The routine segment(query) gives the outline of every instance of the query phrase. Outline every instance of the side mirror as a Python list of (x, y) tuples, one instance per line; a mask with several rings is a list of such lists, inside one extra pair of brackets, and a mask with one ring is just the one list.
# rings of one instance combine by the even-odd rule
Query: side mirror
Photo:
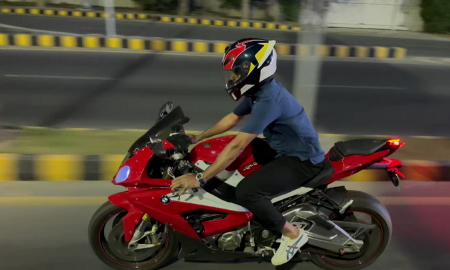
[(173, 110), (173, 103), (170, 101), (169, 101), (163, 105), (160, 109), (157, 121), (158, 122)]

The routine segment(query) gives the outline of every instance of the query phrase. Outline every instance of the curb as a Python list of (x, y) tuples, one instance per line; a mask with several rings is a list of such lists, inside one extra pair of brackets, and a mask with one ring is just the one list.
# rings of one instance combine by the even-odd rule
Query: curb
[[(133, 12), (115, 12), (115, 18), (119, 20), (134, 20), (141, 21), (148, 20), (172, 23), (187, 24), (214, 26), (240, 27), (245, 28), (250, 28), (265, 29), (287, 31), (299, 31), (300, 27), (298, 26), (280, 23), (274, 23), (258, 21), (233, 20), (227, 19), (213, 19), (181, 16), (161, 15)], [(105, 12), (97, 11), (81, 11), (65, 9), (32, 8), (0, 8), (0, 13), (5, 13), (37, 15), (52, 16), (69, 17), (106, 18), (109, 16)]]
[[(193, 40), (173, 39), (151, 38), (129, 37), (117, 37), (113, 38), (96, 35), (82, 35), (78, 36), (72, 35), (23, 34), (0, 34), (0, 46), (39, 47), (53, 48), (58, 47), (65, 48), (124, 49), (138, 51), (148, 50), (159, 51), (187, 52), (202, 53), (223, 53), (229, 42), (219, 41)], [(376, 47), (329, 45), (278, 44), (277, 43), (276, 48), (278, 55), (289, 55), (331, 57), (347, 57), (370, 58), (392, 58), (401, 59), (405, 58), (407, 54), (407, 50), (403, 48), (393, 47)]]
[[(125, 155), (91, 155), (87, 156), (75, 155), (30, 155), (8, 154), (0, 154), (0, 181), (69, 181), (80, 180), (84, 181), (111, 180), (115, 174)], [(405, 174), (408, 180), (421, 181), (450, 181), (450, 162), (406, 161), (401, 171)], [(382, 170), (365, 170), (346, 179), (346, 181), (355, 181), (359, 182), (372, 181), (391, 181), (387, 173)]]

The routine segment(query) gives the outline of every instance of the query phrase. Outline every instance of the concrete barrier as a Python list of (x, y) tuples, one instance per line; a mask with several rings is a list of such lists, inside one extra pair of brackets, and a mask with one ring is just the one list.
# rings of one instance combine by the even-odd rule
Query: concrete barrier
[[(227, 27), (236, 27), (251, 28), (275, 30), (286, 31), (299, 31), (300, 27), (297, 25), (291, 25), (283, 23), (276, 23), (257, 21), (234, 20), (230, 19), (216, 19), (180, 16), (162, 15), (132, 12), (115, 12), (115, 18), (119, 20), (146, 20), (157, 21), (167, 23), (171, 23), (197, 25)], [(105, 12), (99, 11), (86, 11), (62, 9), (36, 8), (0, 8), (0, 13), (4, 13), (26, 15), (59, 16), (63, 17), (96, 18), (106, 18), (109, 16)]]
[[(39, 34), (0, 34), (0, 46), (36, 47), (53, 48), (78, 48), (101, 49), (124, 49), (138, 51), (150, 50), (155, 51), (189, 52), (196, 53), (223, 53), (229, 42), (221, 41), (193, 40), (173, 39), (151, 38), (129, 37), (108, 37), (97, 35), (61, 35)], [(296, 55), (303, 56), (342, 57), (373, 58), (393, 58), (398, 59), (405, 58), (407, 54), (406, 49), (394, 47), (375, 47), (331, 45), (314, 45), (292, 44), (276, 44), (276, 50), (279, 55), (292, 56)]]
[[(86, 181), (107, 180), (111, 180), (117, 171), (125, 155), (91, 155), (87, 156), (73, 155), (30, 155), (8, 154), (0, 154), (0, 181), (38, 181), (42, 180), (51, 181), (61, 181), (82, 180)], [(450, 181), (450, 162), (412, 161), (405, 161), (401, 170), (409, 180), (422, 181)], [(385, 170), (364, 170), (346, 179), (348, 181), (391, 181)]]

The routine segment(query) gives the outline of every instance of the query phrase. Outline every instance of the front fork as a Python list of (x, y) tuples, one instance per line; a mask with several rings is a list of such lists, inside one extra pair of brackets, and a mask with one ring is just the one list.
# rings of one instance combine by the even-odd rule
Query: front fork
[[(148, 225), (151, 224), (151, 218), (148, 214), (144, 214), (131, 239), (128, 245), (129, 249), (134, 250), (147, 248), (151, 248), (160, 245), (160, 241), (159, 241), (156, 233), (158, 229), (158, 225), (156, 224), (153, 225), (151, 230), (149, 231), (145, 231)], [(138, 240), (139, 241), (147, 236), (148, 243), (144, 244), (138, 244)]]

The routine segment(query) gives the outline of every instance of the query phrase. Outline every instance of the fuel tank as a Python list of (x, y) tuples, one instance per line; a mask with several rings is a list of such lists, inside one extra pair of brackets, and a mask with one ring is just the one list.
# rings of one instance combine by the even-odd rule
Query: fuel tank
[[(191, 162), (195, 164), (199, 161), (202, 161), (206, 163), (212, 164), (223, 150), (235, 137), (234, 135), (232, 136), (226, 136), (215, 138), (202, 142), (197, 145), (191, 150), (190, 155)], [(247, 176), (251, 173), (262, 167), (254, 161), (253, 155), (252, 144), (249, 144), (246, 148), (227, 169), (225, 170), (229, 172), (238, 171), (243, 177)]]

